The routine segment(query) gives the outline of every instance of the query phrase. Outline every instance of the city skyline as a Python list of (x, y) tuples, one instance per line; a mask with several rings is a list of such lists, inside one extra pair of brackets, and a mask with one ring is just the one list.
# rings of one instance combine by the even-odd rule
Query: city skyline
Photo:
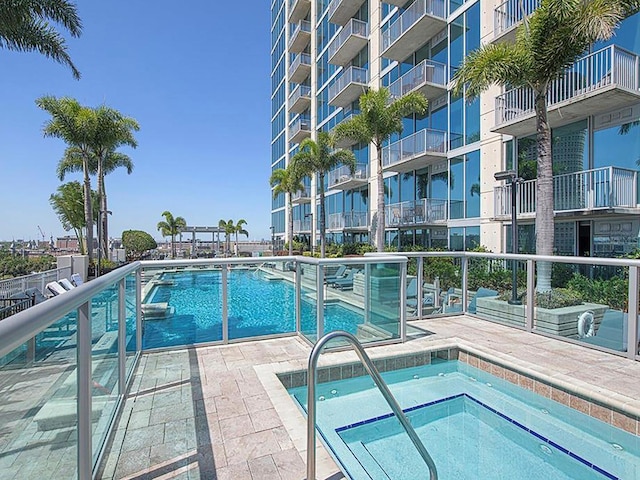
[[(60, 140), (43, 137), (42, 126), (49, 116), (35, 106), (35, 99), (43, 95), (70, 96), (90, 107), (106, 104), (139, 121), (138, 149), (121, 149), (131, 157), (135, 166), (131, 175), (119, 170), (106, 177), (111, 237), (119, 237), (124, 229), (142, 229), (158, 240), (163, 239), (156, 227), (166, 209), (184, 218), (190, 226), (217, 226), (220, 219), (246, 219), (250, 239), (270, 239), (270, 170), (263, 160), (269, 156), (269, 24), (268, 7), (247, 12), (228, 6), (197, 2), (188, 13), (178, 14), (169, 2), (156, 2), (153, 9), (120, 1), (108, 4), (78, 4), (79, 13), (84, 25), (81, 38), (66, 38), (70, 54), (83, 77), (76, 82), (68, 68), (38, 54), (0, 50), (4, 74), (0, 80), (0, 162), (4, 184), (0, 192), (3, 219), (0, 225), (0, 240), (42, 240), (41, 230), (47, 238), (74, 234), (64, 230), (48, 201), (60, 184), (55, 171), (66, 145)], [(67, 176), (63, 182), (83, 179), (79, 173)]]

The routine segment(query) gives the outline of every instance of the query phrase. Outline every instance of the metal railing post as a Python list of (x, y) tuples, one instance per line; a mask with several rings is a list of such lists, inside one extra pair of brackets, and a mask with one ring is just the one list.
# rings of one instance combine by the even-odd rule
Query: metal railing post
[(461, 286), (462, 290), (462, 309), (464, 313), (467, 313), (467, 308), (468, 286), (468, 257), (464, 256), (461, 258), (462, 284)]
[(364, 319), (366, 324), (370, 323), (371, 305), (370, 289), (371, 269), (371, 264), (367, 263), (365, 266), (365, 277), (363, 293), (364, 301)]
[(406, 280), (407, 274), (407, 263), (400, 263), (400, 287), (399, 291), (400, 313), (400, 337), (403, 344), (406, 340), (407, 335), (406, 314), (406, 290), (407, 284)]
[(301, 267), (300, 262), (295, 261), (295, 310), (296, 326), (296, 330), (300, 333), (302, 328), (301, 325)]
[(525, 327), (528, 332), (532, 332), (534, 324), (534, 313), (535, 291), (535, 264), (533, 260), (527, 260), (527, 286), (525, 316)]
[(118, 367), (118, 394), (123, 396), (126, 392), (125, 384), (126, 370), (126, 287), (126, 277), (121, 279), (118, 285)]
[(627, 358), (634, 359), (638, 353), (638, 325), (639, 289), (640, 285), (639, 280), (639, 267), (635, 266), (629, 266), (629, 281), (628, 304)]
[(91, 300), (89, 300), (77, 309), (78, 316), (77, 323), (77, 346), (78, 350), (77, 363), (77, 416), (78, 420), (77, 435), (77, 456), (78, 480), (92, 480), (92, 446), (91, 415), (92, 411), (91, 398)]
[(417, 278), (418, 286), (417, 284), (418, 302), (418, 317), (422, 319), (423, 312), (422, 310), (424, 298), (423, 280), (423, 276), (424, 257), (420, 255), (417, 259)]
[(223, 343), (227, 344), (229, 339), (228, 324), (228, 272), (229, 264), (222, 266), (221, 282), (222, 306), (222, 339)]
[(141, 352), (143, 347), (142, 342), (143, 327), (142, 308), (142, 268), (140, 267), (135, 271), (136, 277), (136, 299), (135, 303), (136, 307), (136, 351)]
[(324, 334), (324, 265), (320, 264), (316, 270), (317, 274), (316, 281), (316, 296), (317, 300), (316, 305), (317, 333), (317, 339), (320, 339)]

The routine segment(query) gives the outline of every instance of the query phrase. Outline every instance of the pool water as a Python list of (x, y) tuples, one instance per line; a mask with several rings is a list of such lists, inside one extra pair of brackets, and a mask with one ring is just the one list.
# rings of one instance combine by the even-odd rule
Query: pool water
[[(640, 445), (637, 437), (567, 407), (460, 362), (453, 361), (387, 372), (383, 376), (435, 462), (440, 480), (505, 479), (514, 480), (633, 479), (640, 478)], [(350, 479), (428, 479), (427, 467), (370, 378), (366, 376), (317, 385), (317, 425), (322, 439)], [(306, 408), (306, 386), (289, 390), (302, 407)]]
[[(173, 283), (154, 287), (146, 298), (144, 303), (155, 303), (166, 302), (175, 309), (174, 314), (165, 318), (145, 320), (143, 336), (143, 348), (152, 348), (183, 345), (222, 340), (222, 288), (220, 271), (164, 273), (161, 280)], [(251, 270), (233, 270), (228, 273), (228, 312), (229, 338), (234, 339), (295, 332), (295, 289), (292, 283), (282, 280), (268, 280), (259, 272)], [(326, 304), (325, 309), (325, 331), (340, 329), (355, 334), (358, 325), (364, 323), (363, 313), (354, 307), (341, 304)], [(303, 292), (301, 307), (301, 331), (316, 333), (316, 310), (315, 301)]]

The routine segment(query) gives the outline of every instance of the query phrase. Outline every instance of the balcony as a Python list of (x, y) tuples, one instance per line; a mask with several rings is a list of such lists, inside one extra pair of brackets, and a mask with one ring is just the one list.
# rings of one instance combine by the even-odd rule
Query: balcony
[[(614, 167), (606, 167), (593, 170), (589, 170), (554, 176), (553, 180), (554, 198), (554, 209), (555, 213), (566, 212), (582, 213), (590, 211), (619, 209), (623, 212), (629, 212), (625, 209), (638, 208), (637, 193), (637, 183), (638, 171)], [(537, 180), (529, 180), (518, 184), (517, 201), (517, 215), (535, 217)], [(507, 184), (494, 188), (495, 210), (496, 218), (510, 218), (511, 212), (511, 185)]]
[(401, 173), (409, 172), (426, 166), (429, 164), (446, 158), (447, 150), (447, 134), (443, 131), (428, 129), (424, 129), (413, 134), (383, 148), (382, 155), (383, 170)]
[(302, 113), (309, 108), (311, 101), (311, 87), (304, 85), (298, 85), (289, 96), (289, 110), (294, 113)]
[[(639, 56), (615, 46), (609, 46), (580, 59), (549, 86), (547, 98), (548, 120), (551, 127), (555, 127), (590, 116), (624, 107), (640, 101), (639, 64)], [(523, 87), (508, 91), (496, 98), (496, 125), (492, 130), (499, 133), (520, 136), (531, 134), (536, 131), (536, 119), (534, 109), (534, 93), (529, 87)]]
[(328, 50), (328, 62), (334, 65), (345, 66), (366, 46), (368, 42), (369, 28), (367, 23), (356, 19), (351, 19), (334, 38), (329, 45)]
[(295, 220), (294, 218), (293, 225), (293, 230), (294, 234), (306, 233), (310, 233), (311, 231), (311, 223), (309, 219), (299, 220)]
[(368, 184), (368, 166), (364, 163), (358, 163), (355, 167), (354, 173), (352, 174), (347, 166), (342, 166), (328, 173), (328, 189), (350, 190)]
[(420, 200), (408, 201), (387, 205), (385, 208), (385, 220), (386, 227), (398, 227), (434, 225), (446, 224), (448, 216), (447, 213), (447, 200), (425, 198)]
[(328, 7), (328, 16), (329, 22), (339, 25), (345, 25), (358, 11), (364, 2), (364, 0), (333, 0)]
[(368, 221), (368, 213), (366, 212), (350, 212), (330, 214), (328, 217), (327, 230), (334, 231), (352, 230), (353, 231), (365, 231), (369, 228)]
[(311, 135), (311, 122), (309, 118), (299, 117), (291, 124), (289, 132), (290, 134), (289, 142), (293, 143), (299, 143), (306, 138), (309, 138)]
[(511, 42), (515, 41), (515, 34), (517, 27), (522, 21), (524, 17), (530, 15), (539, 5), (539, 0), (507, 0), (494, 9), (494, 42)]
[(426, 98), (431, 99), (447, 93), (446, 69), (446, 65), (429, 60), (424, 60), (403, 75), (389, 86), (389, 92), (393, 98), (399, 98), (408, 93), (416, 91), (422, 93)]
[(447, 26), (446, 17), (446, 5), (444, 0), (417, 0), (401, 14), (399, 18), (389, 25), (388, 29), (382, 33), (382, 56), (393, 60), (402, 61)]
[(289, 81), (293, 83), (302, 83), (307, 78), (308, 78), (311, 72), (311, 56), (306, 53), (299, 53), (294, 59), (291, 64), (289, 68)]
[(359, 99), (360, 95), (366, 91), (368, 82), (368, 70), (361, 68), (352, 66), (344, 70), (334, 83), (330, 85), (328, 95), (330, 104), (339, 107), (345, 107), (349, 105), (353, 102)]
[[(335, 146), (339, 148), (347, 148), (357, 143), (356, 141), (350, 138), (344, 138), (340, 140), (335, 140)], [(343, 118), (338, 124), (351, 119), (355, 115), (359, 114), (360, 112), (356, 110), (352, 110), (351, 112), (343, 116)], [(333, 134), (333, 128), (332, 131)]]
[(292, 25), (291, 28), (288, 49), (290, 53), (299, 53), (303, 52), (310, 42), (311, 38), (311, 26), (310, 21), (302, 20), (297, 23)]
[(289, 22), (294, 23), (299, 21), (305, 18), (310, 11), (311, 7), (311, 0), (289, 0)]

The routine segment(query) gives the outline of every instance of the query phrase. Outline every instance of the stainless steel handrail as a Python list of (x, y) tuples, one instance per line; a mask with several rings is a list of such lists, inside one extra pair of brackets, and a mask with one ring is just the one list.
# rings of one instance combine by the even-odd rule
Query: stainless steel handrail
[(353, 346), (360, 360), (363, 364), (367, 372), (372, 378), (413, 443), (428, 467), (430, 480), (437, 480), (438, 476), (435, 463), (416, 433), (375, 366), (356, 337), (348, 332), (339, 330), (328, 333), (318, 340), (311, 352), (309, 359), (307, 378), (308, 387), (307, 408), (308, 412), (307, 423), (307, 480), (316, 480), (316, 403), (315, 394), (317, 363), (320, 355), (328, 342), (336, 338), (344, 338)]

